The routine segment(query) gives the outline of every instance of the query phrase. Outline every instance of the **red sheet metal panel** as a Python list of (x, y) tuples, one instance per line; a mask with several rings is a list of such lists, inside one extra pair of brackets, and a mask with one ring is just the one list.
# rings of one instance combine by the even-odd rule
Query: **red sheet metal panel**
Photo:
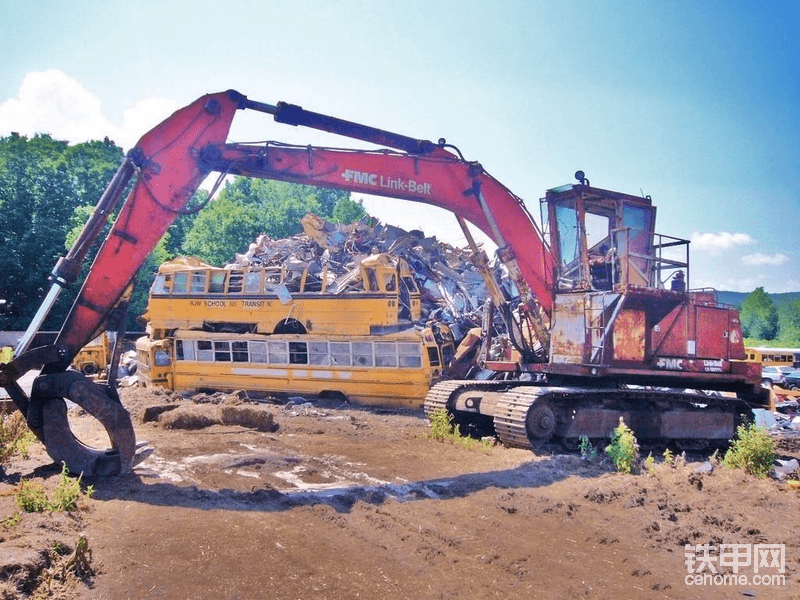
[(644, 362), (646, 346), (646, 315), (644, 311), (622, 309), (619, 314), (614, 324), (613, 337), (613, 356), (616, 361), (633, 361)]

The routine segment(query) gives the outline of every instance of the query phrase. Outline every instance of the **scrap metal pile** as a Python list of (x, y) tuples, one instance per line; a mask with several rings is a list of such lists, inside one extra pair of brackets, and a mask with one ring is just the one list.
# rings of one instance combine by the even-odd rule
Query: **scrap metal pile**
[(259, 236), (244, 254), (237, 254), (233, 263), (228, 264), (225, 268), (244, 268), (250, 266), (281, 267), (297, 279), (306, 273), (306, 287), (326, 278), (326, 290), (337, 293), (361, 287), (359, 265), (366, 256), (384, 253), (391, 257), (405, 260), (411, 268), (421, 292), (423, 318), (442, 320), (450, 325), (457, 340), (470, 328), (480, 326), (481, 308), (489, 294), (481, 275), (473, 264), (471, 253), (468, 249), (459, 249), (439, 241), (434, 237), (427, 237), (420, 231), (407, 231), (390, 225), (382, 224), (370, 217), (348, 224), (335, 224), (309, 213), (301, 221), (304, 232), (288, 238), (275, 240), (266, 235)]

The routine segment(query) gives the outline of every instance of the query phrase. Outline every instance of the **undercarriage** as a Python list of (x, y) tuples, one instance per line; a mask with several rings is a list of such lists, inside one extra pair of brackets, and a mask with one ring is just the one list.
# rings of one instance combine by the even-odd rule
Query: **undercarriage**
[(450, 413), (462, 432), (494, 433), (505, 446), (535, 450), (554, 442), (560, 442), (569, 448), (576, 448), (583, 438), (593, 442), (608, 439), (621, 418), (632, 429), (643, 446), (674, 447), (681, 450), (705, 450), (724, 446), (734, 436), (736, 428), (747, 416), (752, 408), (763, 405), (755, 396), (747, 401), (739, 397), (664, 388), (584, 386), (552, 386), (545, 382), (516, 381), (445, 381), (434, 386), (427, 395), (424, 407), (429, 418), (434, 411), (444, 410)]

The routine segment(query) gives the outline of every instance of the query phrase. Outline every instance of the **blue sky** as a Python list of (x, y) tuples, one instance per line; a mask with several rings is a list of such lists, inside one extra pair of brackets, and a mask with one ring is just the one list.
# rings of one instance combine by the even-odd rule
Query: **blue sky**
[[(108, 135), (126, 148), (169, 113), (205, 93), (234, 88), (256, 100), (273, 104), (280, 100), (407, 135), (434, 140), (444, 137), (523, 198), (534, 215), (539, 215), (539, 199), (547, 188), (570, 182), (576, 169), (583, 169), (594, 186), (651, 196), (658, 209), (658, 232), (692, 240), (691, 286), (743, 291), (762, 286), (769, 292), (800, 291), (800, 77), (796, 33), (800, 24), (800, 1), (500, 1), (490, 2), (280, 1), (151, 1), (1, 2), (0, 134), (45, 132), (76, 142)], [(407, 228), (418, 227), (449, 242), (463, 244), (454, 218), (442, 211), (395, 200), (367, 198), (366, 208), (384, 221)], [(274, 140), (342, 146), (343, 140), (276, 124), (267, 115), (243, 113), (235, 122), (230, 141)]]

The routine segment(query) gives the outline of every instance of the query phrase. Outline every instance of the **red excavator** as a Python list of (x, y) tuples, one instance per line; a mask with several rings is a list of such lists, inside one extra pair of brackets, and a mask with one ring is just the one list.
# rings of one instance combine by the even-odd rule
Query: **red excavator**
[[(0, 381), (54, 461), (65, 462), (72, 471), (95, 477), (129, 472), (139, 459), (133, 426), (112, 382), (103, 387), (68, 367), (80, 348), (120, 318), (138, 269), (209, 173), (265, 178), (415, 201), (438, 206), (454, 213), (475, 251), (467, 220), (495, 241), (508, 285), (500, 285), (484, 253), (476, 254), (491, 295), (484, 312), (484, 330), (477, 356), (482, 378), (441, 382), (431, 389), (425, 403), (425, 411), (448, 410), (461, 425), (493, 429), (505, 444), (530, 449), (555, 438), (568, 442), (608, 437), (622, 416), (639, 438), (693, 448), (728, 441), (740, 419), (752, 408), (768, 406), (768, 394), (761, 387), (758, 365), (746, 362), (737, 310), (718, 303), (713, 290), (689, 290), (688, 241), (657, 234), (652, 199), (594, 188), (580, 170), (577, 183), (548, 190), (541, 202), (543, 227), (538, 227), (522, 200), (445, 140), (420, 140), (313, 112), (285, 102), (273, 105), (252, 101), (235, 90), (203, 96), (144, 135), (122, 163), (75, 244), (53, 269), (51, 289), (16, 350), (14, 360), (0, 367)], [(377, 149), (361, 150), (288, 145), (283, 143), (225, 144), (236, 110), (254, 110), (273, 115), (275, 122), (313, 128), (373, 144)], [(112, 214), (119, 212), (53, 345), (28, 348), (62, 288), (75, 281), (89, 249)], [(111, 449), (86, 447), (70, 431), (65, 398), (77, 404), (101, 422), (110, 436)], [(41, 368), (29, 396), (18, 383), (22, 374)], [(134, 177), (132, 188), (120, 207), (122, 197)]]

